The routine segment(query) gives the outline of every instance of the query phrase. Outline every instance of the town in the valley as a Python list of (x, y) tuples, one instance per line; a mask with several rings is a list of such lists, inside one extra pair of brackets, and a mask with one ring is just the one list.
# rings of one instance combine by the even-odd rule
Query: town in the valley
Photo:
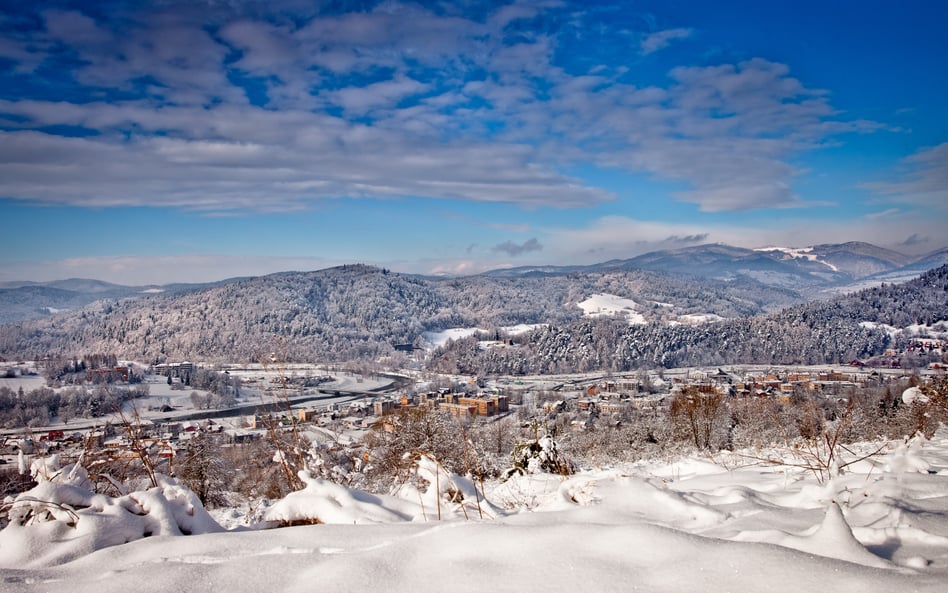
[[(899, 361), (922, 352), (930, 360), (945, 360), (948, 344), (937, 340), (910, 341), (904, 352), (887, 352), (885, 357), (835, 366), (773, 366), (743, 365), (708, 368), (648, 370), (617, 374), (588, 373), (553, 376), (493, 377), (442, 375), (416, 369), (390, 369), (265, 361), (249, 364), (205, 364), (186, 361), (169, 361), (147, 365), (104, 357), (58, 361), (4, 361), (0, 375), (0, 396), (15, 401), (3, 424), (0, 459), (10, 478), (33, 458), (56, 455), (69, 459), (150, 457), (160, 471), (174, 475), (176, 461), (186, 458), (193, 439), (211, 434), (221, 445), (235, 447), (293, 431), (329, 449), (342, 450), (356, 460), (369, 459), (365, 436), (380, 432), (399, 432), (402, 423), (392, 420), (401, 412), (414, 409), (442, 413), (459, 427), (507, 422), (518, 426), (541, 425), (562, 435), (586, 431), (599, 422), (619, 426), (647, 418), (668, 417), (671, 404), (684, 393), (711, 395), (726, 401), (772, 401), (786, 404), (807, 397), (838, 404), (868, 393), (885, 393), (900, 401), (913, 386), (944, 374), (946, 364), (934, 361), (921, 368), (904, 369)], [(53, 396), (59, 408), (32, 417), (23, 405), (28, 397)], [(80, 392), (91, 398), (82, 410), (67, 411), (68, 401)], [(114, 397), (111, 409), (99, 400), (104, 393)]]

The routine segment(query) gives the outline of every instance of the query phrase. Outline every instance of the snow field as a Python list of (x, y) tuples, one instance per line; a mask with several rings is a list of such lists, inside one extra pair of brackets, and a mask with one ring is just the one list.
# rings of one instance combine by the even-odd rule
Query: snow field
[[(82, 471), (70, 469), (59, 482), (45, 482), (28, 496), (88, 507), (75, 511), (79, 519), (57, 510), (51, 520), (0, 531), (0, 564), (3, 568), (3, 591), (45, 591), (56, 583), (69, 583), (69, 591), (313, 591), (553, 591), (755, 592), (823, 590), (868, 593), (899, 591), (944, 592), (948, 576), (948, 430), (942, 428), (933, 439), (891, 443), (889, 453), (849, 466), (848, 472), (819, 483), (812, 474), (791, 466), (752, 464), (738, 454), (697, 455), (670, 462), (644, 462), (621, 467), (586, 470), (569, 477), (541, 474), (516, 475), (507, 482), (489, 482), (481, 493), (470, 480), (448, 474), (432, 459), (418, 463), (417, 474), (439, 488), (402, 488), (387, 497), (355, 491), (304, 475), (305, 489), (271, 505), (264, 514), (264, 525), (317, 519), (324, 524), (220, 533), (174, 482), (116, 499), (81, 492)], [(126, 544), (116, 540), (140, 534), (139, 519), (166, 528)], [(115, 515), (117, 506), (137, 512), (112, 524), (92, 517)], [(183, 526), (196, 535), (172, 537)], [(25, 499), (20, 509), (43, 510)], [(435, 520), (439, 504), (444, 521)]]
[(577, 304), (584, 311), (584, 315), (590, 317), (612, 316), (621, 315), (627, 318), (630, 324), (643, 324), (647, 322), (641, 313), (636, 312), (639, 306), (637, 302), (631, 299), (619, 297), (615, 295), (607, 294), (594, 294)]

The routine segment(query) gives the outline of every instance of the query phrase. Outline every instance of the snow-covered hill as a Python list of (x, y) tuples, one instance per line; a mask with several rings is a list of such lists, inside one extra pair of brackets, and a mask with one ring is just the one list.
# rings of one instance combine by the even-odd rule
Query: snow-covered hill
[[(424, 334), (434, 335), (447, 329), (477, 327), (489, 330), (527, 324), (563, 323), (580, 318), (584, 312), (576, 305), (593, 294), (610, 294), (620, 298), (673, 304), (677, 314), (713, 314), (728, 318), (758, 314), (801, 301), (796, 293), (749, 282), (735, 284), (638, 271), (589, 272), (584, 274), (531, 278), (497, 278), (478, 276), (449, 279), (400, 275), (378, 268), (356, 265), (311, 272), (293, 272), (248, 279), (193, 292), (148, 294), (116, 301), (103, 301), (79, 311), (0, 327), (0, 356), (14, 358), (85, 352), (112, 352), (127, 358), (173, 358), (193, 360), (253, 360), (262, 352), (286, 349), (293, 359), (349, 360), (390, 355), (394, 344), (411, 344)], [(639, 312), (656, 317), (662, 312), (645, 310)]]
[[(490, 484), (475, 501), (470, 481), (444, 474), (440, 476), (442, 498), (408, 488), (395, 497), (373, 496), (317, 480), (270, 508), (270, 517), (324, 522), (280, 529), (218, 532), (186, 496), (170, 485), (126, 498), (125, 502), (78, 509), (76, 490), (43, 490), (55, 521), (36, 513), (33, 525), (8, 527), (0, 533), (0, 559), (4, 592), (50, 591), (63, 587), (73, 593), (145, 592), (372, 591), (425, 593), (431, 591), (616, 591), (757, 593), (763, 591), (797, 593), (808, 590), (889, 593), (893, 591), (944, 592), (948, 576), (948, 431), (942, 429), (933, 439), (891, 443), (887, 453), (849, 466), (847, 472), (821, 483), (810, 473), (792, 465), (800, 460), (785, 450), (695, 457), (609, 469), (589, 469), (569, 477), (535, 474)], [(55, 550), (72, 550), (77, 559), (57, 566)], [(202, 535), (174, 535), (176, 525), (199, 527)], [(164, 529), (141, 538), (141, 526), (150, 522)], [(464, 508), (447, 497), (465, 493)], [(754, 458), (767, 456), (778, 464), (759, 464)], [(130, 544), (117, 541), (115, 535), (135, 536)]]

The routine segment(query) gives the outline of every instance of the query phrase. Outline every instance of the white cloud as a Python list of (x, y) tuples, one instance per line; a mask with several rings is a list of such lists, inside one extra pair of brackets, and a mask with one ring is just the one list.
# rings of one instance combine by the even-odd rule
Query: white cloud
[(887, 195), (900, 202), (917, 204), (944, 209), (948, 204), (948, 142), (920, 150), (902, 161), (904, 170), (899, 181), (866, 183), (862, 187)]
[[(82, 83), (143, 96), (118, 102), (0, 101), (0, 122), (8, 114), (0, 164), (0, 194), (18, 199), (91, 206), (124, 204), (169, 205), (205, 210), (296, 209), (325, 198), (414, 196), (563, 207), (589, 206), (615, 197), (564, 172), (578, 164), (591, 163), (680, 182), (686, 187), (671, 197), (716, 212), (811, 205), (795, 193), (793, 158), (844, 131), (873, 129), (872, 122), (841, 122), (824, 92), (808, 88), (783, 65), (756, 58), (737, 64), (672, 69), (667, 87), (636, 87), (599, 68), (596, 75), (573, 74), (556, 65), (557, 29), (504, 35), (511, 23), (541, 15), (547, 4), (515, 4), (495, 9), (481, 21), (388, 1), (366, 12), (262, 20), (257, 5), (200, 7), (182, 4), (117, 17), (127, 24), (121, 34), (79, 12), (47, 11), (45, 39), (70, 46), (81, 60), (72, 74)], [(254, 77), (270, 101), (264, 106), (249, 105), (248, 94), (231, 77), (240, 74)], [(689, 28), (654, 32), (641, 43), (652, 51), (691, 34)], [(34, 131), (54, 124), (88, 128), (88, 137), (72, 138)]]
[(891, 208), (883, 211), (866, 214), (865, 217), (872, 220), (876, 219), (887, 218), (894, 216), (900, 213), (900, 210), (897, 208)]
[(652, 173), (658, 178), (685, 182), (691, 188), (676, 194), (677, 199), (698, 204), (705, 211), (719, 211), (808, 206), (793, 190), (793, 179), (799, 172), (788, 162), (800, 152), (818, 147), (831, 134), (824, 124), (835, 115), (823, 91), (807, 89), (790, 75), (786, 66), (761, 60), (750, 60), (736, 65), (678, 68), (671, 72), (674, 83), (666, 89), (650, 87), (640, 88), (605, 80), (565, 78), (551, 90), (552, 99), (546, 104), (533, 103), (524, 109), (551, 111), (547, 120), (550, 131), (573, 140), (568, 149), (558, 145), (551, 150), (578, 160), (589, 159), (602, 165)]
[(340, 106), (349, 114), (360, 116), (374, 109), (384, 108), (391, 109), (395, 108), (399, 101), (408, 97), (424, 93), (430, 86), (404, 76), (400, 76), (395, 79), (378, 82), (362, 87), (349, 87), (324, 94), (331, 102)]
[(269, 75), (274, 72), (286, 72), (299, 73), (301, 52), (290, 30), (265, 22), (243, 19), (226, 24), (219, 32), (219, 36), (230, 45), (240, 51), (242, 55), (233, 65), (238, 68), (254, 74)]
[(693, 34), (693, 30), (689, 28), (675, 28), (655, 32), (647, 35), (641, 40), (640, 46), (640, 50), (643, 55), (647, 55), (665, 48), (673, 41), (688, 38)]
[(22, 31), (18, 31), (12, 15), (0, 13), (0, 59), (12, 62), (12, 72), (19, 74), (32, 73), (46, 58), (51, 45), (48, 40), (34, 39)]
[(447, 15), (441, 16), (418, 6), (396, 3), (384, 3), (374, 10), (319, 17), (311, 20), (294, 33), (294, 38), (301, 44), (312, 63), (337, 72), (345, 72), (380, 67), (401, 67), (407, 59), (431, 66), (440, 66), (477, 47), (481, 39), (493, 32), (487, 25), (465, 18)]
[[(320, 116), (300, 115), (306, 125), (274, 143), (252, 140), (191, 140), (173, 137), (115, 138), (69, 138), (32, 131), (0, 132), (0, 194), (39, 202), (88, 206), (148, 205), (181, 207), (198, 210), (294, 210), (313, 200), (342, 197), (388, 197), (413, 196), (567, 207), (575, 207), (611, 199), (610, 193), (586, 186), (549, 168), (531, 163), (532, 150), (526, 146), (507, 144), (441, 144), (387, 130), (346, 124)], [(245, 116), (265, 128), (271, 112), (247, 108)]]
[(113, 40), (111, 35), (100, 27), (93, 19), (77, 11), (48, 10), (43, 12), (47, 33), (55, 40), (67, 44), (85, 46), (105, 44)]
[(79, 277), (84, 278), (92, 277), (114, 283), (135, 286), (155, 284), (211, 282), (236, 277), (261, 275), (283, 271), (305, 271), (321, 269), (345, 263), (316, 257), (295, 257), (205, 254), (185, 254), (162, 256), (120, 256), (80, 257), (57, 260), (23, 261), (5, 262), (0, 272), (0, 281), (16, 281), (27, 279), (40, 282)]

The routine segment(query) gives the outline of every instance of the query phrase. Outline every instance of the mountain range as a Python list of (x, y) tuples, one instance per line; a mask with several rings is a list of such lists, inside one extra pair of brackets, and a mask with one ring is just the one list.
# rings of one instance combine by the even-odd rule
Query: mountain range
[[(639, 270), (727, 281), (750, 278), (765, 285), (792, 290), (799, 295), (799, 300), (809, 300), (885, 283), (901, 282), (948, 262), (948, 246), (921, 256), (911, 256), (863, 242), (849, 242), (841, 244), (825, 244), (802, 248), (774, 247), (751, 249), (715, 244), (650, 252), (633, 258), (612, 260), (595, 264), (563, 266), (553, 265), (514, 267), (489, 271), (482, 275), (492, 278), (524, 278)], [(89, 279), (74, 278), (49, 282), (0, 282), (0, 324), (48, 316), (62, 311), (79, 309), (98, 300), (138, 298), (156, 294), (183, 294), (237, 282), (244, 278), (235, 278), (212, 283), (127, 286)]]
[(723, 244), (709, 244), (678, 249), (654, 251), (633, 258), (612, 260), (585, 266), (526, 266), (490, 271), (488, 275), (498, 277), (516, 277), (624, 270), (643, 270), (730, 281), (740, 278), (752, 278), (764, 284), (798, 290), (804, 298), (819, 298), (821, 292), (833, 289), (835, 293), (868, 278), (880, 278), (875, 282), (882, 283), (886, 275), (909, 278), (948, 262), (948, 247), (920, 256), (911, 256), (863, 242), (849, 242), (841, 244), (824, 244), (803, 248), (770, 247), (755, 249), (736, 247)]
[(156, 294), (181, 294), (241, 280), (236, 278), (213, 283), (128, 286), (110, 283), (98, 280), (81, 278), (73, 278), (48, 282), (12, 281), (0, 282), (0, 324), (16, 322), (35, 318), (46, 317), (62, 312), (78, 310), (96, 301), (136, 298)]
[[(625, 260), (615, 260), (590, 266), (555, 266), (512, 268), (466, 277), (430, 277), (399, 274), (366, 265), (350, 265), (311, 272), (288, 272), (207, 284), (130, 287), (79, 279), (44, 284), (11, 282), (0, 289), (0, 310), (6, 323), (0, 325), (0, 356), (32, 356), (108, 352), (134, 359), (253, 360), (262, 353), (282, 349), (293, 359), (349, 360), (390, 355), (394, 344), (424, 345), (425, 335), (452, 328), (479, 328), (498, 331), (520, 324), (572, 324), (589, 316), (618, 315), (629, 323), (690, 324), (712, 320), (746, 318), (773, 312), (816, 299), (828, 299), (850, 287), (877, 286), (899, 276), (919, 276), (917, 270), (948, 261), (948, 249), (917, 258), (863, 243), (849, 243), (797, 249), (775, 248), (752, 250), (717, 244), (655, 252)], [(590, 311), (596, 303), (611, 303), (615, 311)]]

